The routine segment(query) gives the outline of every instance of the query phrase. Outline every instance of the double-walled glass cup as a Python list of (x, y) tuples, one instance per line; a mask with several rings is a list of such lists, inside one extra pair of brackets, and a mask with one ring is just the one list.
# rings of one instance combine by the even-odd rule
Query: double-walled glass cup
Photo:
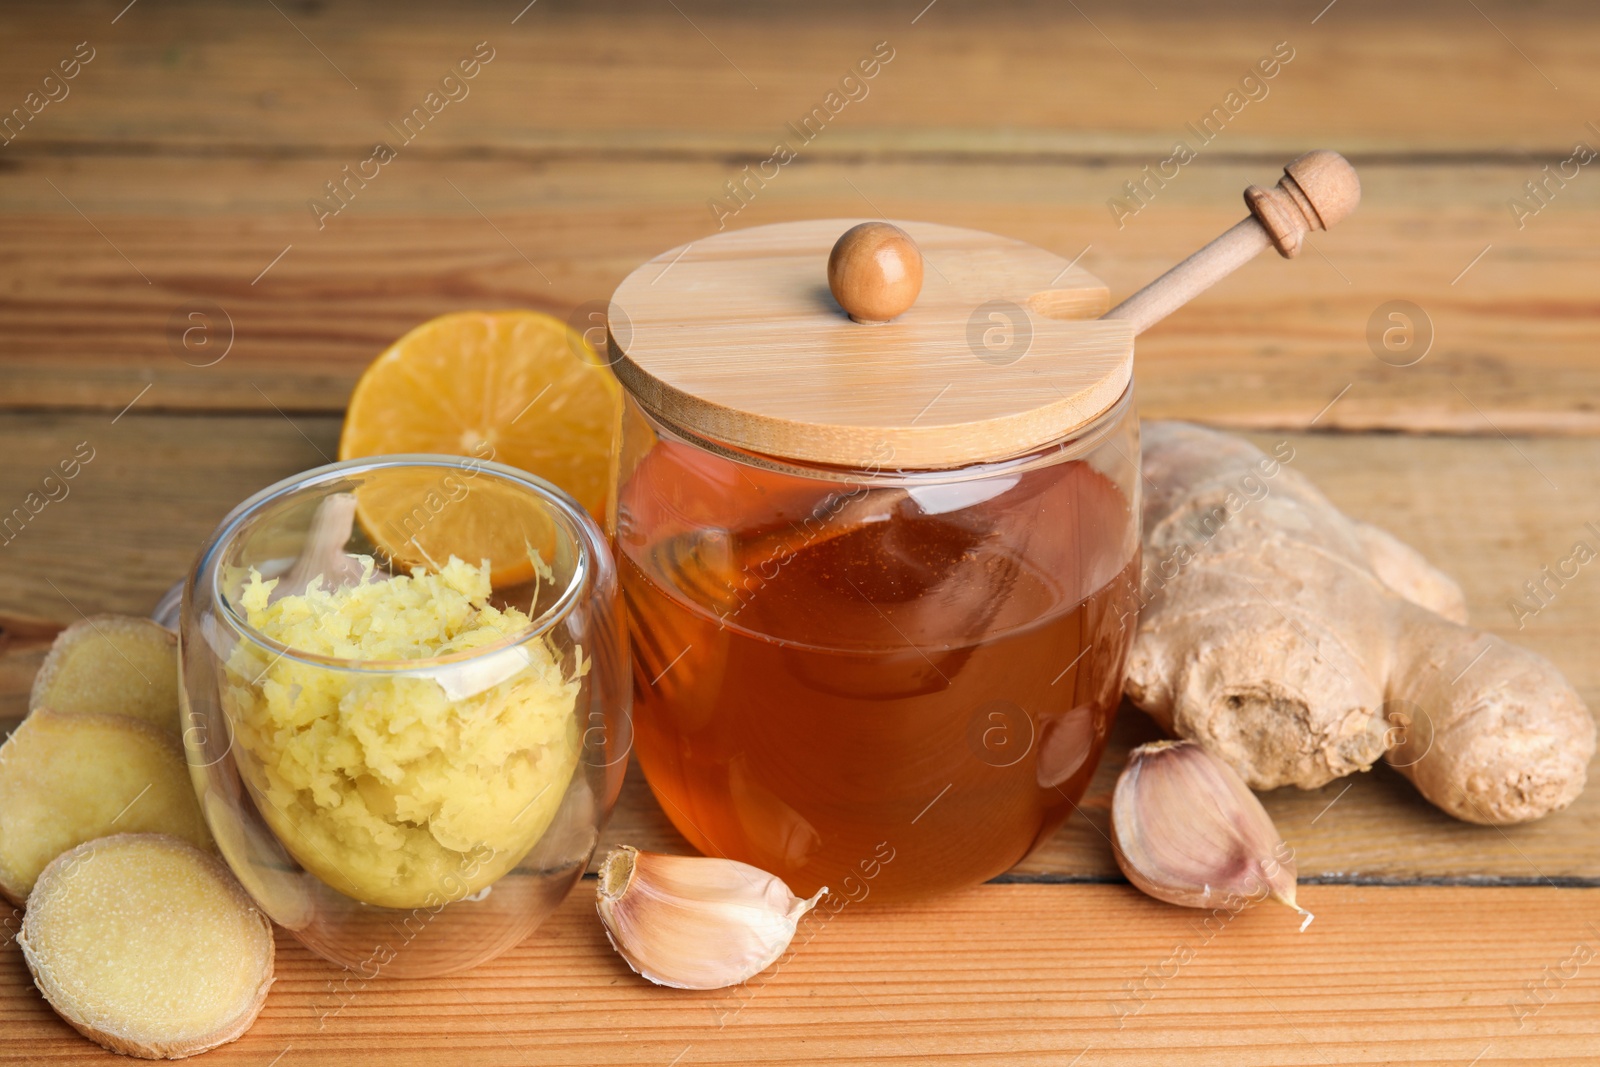
[(202, 550), (183, 592), (180, 647), (185, 745), (195, 787), (222, 856), (264, 912), (317, 953), (366, 977), (452, 974), (483, 962), (519, 942), (557, 905), (584, 871), (616, 796), (631, 746), (628, 662), (616, 573), (601, 530), (567, 494), (538, 478), (499, 464), (446, 456), (406, 455), (336, 463), (279, 482), (236, 507)]
[(633, 640), (639, 761), (665, 813), (697, 848), (773, 870), (804, 896), (826, 885), (849, 900), (918, 896), (982, 882), (1014, 866), (1065, 819), (1092, 777), (1118, 703), (1136, 620), (1139, 555), (1139, 439), (1130, 389), (1098, 419), (1029, 454), (947, 470), (897, 469), (887, 447), (881, 465), (841, 468), (761, 456), (673, 425), (631, 398), (626, 419), (615, 541)]

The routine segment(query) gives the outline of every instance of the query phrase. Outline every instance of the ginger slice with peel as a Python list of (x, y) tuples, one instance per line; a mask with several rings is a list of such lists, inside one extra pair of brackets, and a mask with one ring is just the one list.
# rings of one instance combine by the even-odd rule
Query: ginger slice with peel
[(175, 733), (179, 731), (179, 687), (176, 634), (149, 619), (116, 615), (97, 615), (73, 624), (58, 635), (35, 679), (29, 702), (30, 712), (44, 706), (59, 712), (119, 714), (145, 721)]
[(56, 858), (39, 877), (17, 939), (38, 988), (61, 1017), (86, 1037), (115, 1052), (151, 1059), (180, 1059), (237, 1039), (254, 1023), (273, 980), (274, 945), (270, 924), (217, 859), (165, 834), (119, 834), (84, 843)]
[(17, 904), (26, 900), (41, 870), (61, 853), (85, 841), (115, 833), (151, 831), (169, 833), (208, 849), (211, 843), (179, 744), (171, 733), (124, 716), (62, 713), (42, 708), (24, 719), (0, 750), (0, 893)]

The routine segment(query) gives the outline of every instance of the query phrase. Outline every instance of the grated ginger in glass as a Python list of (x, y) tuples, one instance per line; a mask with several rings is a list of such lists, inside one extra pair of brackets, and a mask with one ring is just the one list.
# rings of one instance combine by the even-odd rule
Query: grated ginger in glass
[[(241, 754), (239, 765), (257, 797), (262, 815), (294, 858), (332, 888), (367, 903), (396, 908), (437, 907), (485, 888), (511, 869), (548, 829), (577, 765), (581, 738), (575, 708), (585, 665), (579, 648), (574, 675), (565, 677), (548, 642), (538, 637), (486, 655), (516, 657), (499, 683), (454, 700), (429, 673), (445, 673), (449, 666), (355, 670), (316, 665), (241, 641), (227, 660), (223, 699)], [(365, 558), (360, 582), (327, 590), (319, 577), (302, 593), (269, 599), (278, 579), (263, 580), (253, 568), (237, 602), (252, 629), (296, 651), (355, 661), (423, 660), (498, 643), (529, 629), (530, 616), (514, 607), (493, 607), (488, 567), (475, 567), (452, 556), (438, 572), (378, 578)]]

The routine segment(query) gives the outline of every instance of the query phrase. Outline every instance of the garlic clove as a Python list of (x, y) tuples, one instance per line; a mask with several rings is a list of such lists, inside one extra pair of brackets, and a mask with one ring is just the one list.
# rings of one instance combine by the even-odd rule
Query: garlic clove
[(1312, 916), (1296, 903), (1296, 867), (1292, 850), (1285, 844), (1259, 800), (1234, 770), (1192, 741), (1159, 741), (1134, 748), (1115, 788), (1112, 806), (1112, 844), (1117, 863), (1134, 886), (1156, 899), (1186, 907), (1225, 907), (1235, 910), (1268, 896), (1306, 915), (1303, 930)]
[(304, 594), (310, 584), (320, 577), (326, 590), (358, 583), (364, 578), (363, 560), (344, 551), (352, 535), (357, 507), (356, 496), (352, 493), (335, 493), (321, 500), (314, 511), (299, 555), (269, 594), (269, 604), (288, 596)]
[(599, 870), (597, 909), (612, 945), (637, 973), (657, 984), (686, 989), (714, 989), (743, 983), (776, 962), (792, 941), (800, 919), (829, 892), (825, 887), (809, 899), (798, 899), (780, 878), (745, 863), (719, 858), (676, 856), (641, 851), (621, 845), (608, 853)]

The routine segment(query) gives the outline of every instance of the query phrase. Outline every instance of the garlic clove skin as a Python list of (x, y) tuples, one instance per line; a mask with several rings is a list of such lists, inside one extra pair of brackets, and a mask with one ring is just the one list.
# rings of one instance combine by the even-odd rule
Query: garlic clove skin
[(321, 500), (313, 513), (300, 553), (291, 566), (269, 593), (269, 604), (288, 596), (304, 594), (310, 584), (320, 577), (326, 590), (362, 582), (365, 570), (362, 558), (348, 554), (344, 549), (353, 533), (357, 507), (356, 496), (352, 493), (335, 493)]
[(800, 919), (829, 892), (825, 887), (809, 899), (797, 898), (780, 878), (745, 863), (719, 858), (664, 855), (620, 845), (607, 855), (599, 870), (596, 907), (613, 946), (634, 971), (656, 984), (685, 989), (717, 989), (745, 982), (776, 962), (792, 941)]
[(1112, 844), (1117, 863), (1134, 887), (1159, 900), (1186, 907), (1236, 909), (1269, 896), (1306, 915), (1309, 926), (1310, 914), (1296, 904), (1296, 866), (1291, 849), (1285, 844), (1259, 800), (1234, 770), (1192, 741), (1157, 741), (1134, 748), (1115, 788), (1112, 805)]

